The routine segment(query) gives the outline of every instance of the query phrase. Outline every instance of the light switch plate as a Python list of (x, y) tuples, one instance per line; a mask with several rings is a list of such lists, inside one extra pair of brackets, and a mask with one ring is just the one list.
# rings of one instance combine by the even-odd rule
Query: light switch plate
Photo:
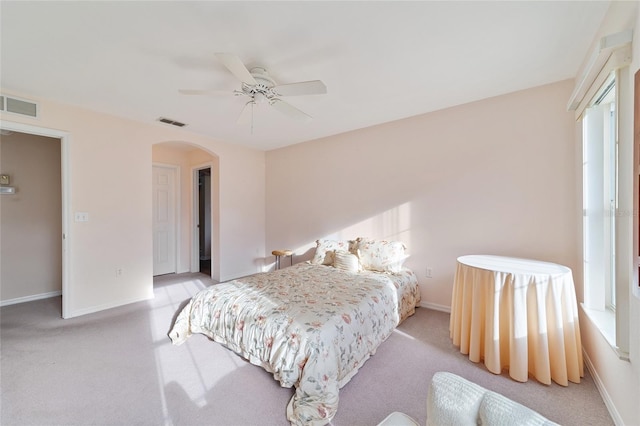
[(0, 175), (0, 185), (9, 185), (10, 183), (10, 176), (5, 174), (1, 174), (3, 175)]

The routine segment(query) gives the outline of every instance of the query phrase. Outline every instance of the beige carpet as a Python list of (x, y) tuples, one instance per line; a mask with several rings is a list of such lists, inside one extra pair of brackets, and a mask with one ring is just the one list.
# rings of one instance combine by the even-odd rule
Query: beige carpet
[[(60, 297), (0, 308), (0, 389), (0, 425), (286, 425), (285, 408), (294, 390), (283, 388), (265, 371), (244, 361), (233, 353), (199, 335), (192, 336), (183, 346), (175, 347), (166, 336), (176, 311), (195, 291), (213, 283), (202, 274), (185, 274), (156, 278), (156, 299), (69, 320), (60, 320)], [(420, 308), (415, 315), (402, 324), (341, 391), (338, 413), (331, 424), (340, 426), (375, 425), (393, 411), (402, 411), (424, 424), (426, 417), (426, 398), (430, 379), (436, 371), (450, 371), (515, 400), (564, 425), (613, 425), (612, 421), (588, 371), (581, 384), (545, 386), (533, 380), (520, 384), (506, 375), (490, 374), (483, 365), (472, 363), (451, 344), (448, 333), (449, 314)]]

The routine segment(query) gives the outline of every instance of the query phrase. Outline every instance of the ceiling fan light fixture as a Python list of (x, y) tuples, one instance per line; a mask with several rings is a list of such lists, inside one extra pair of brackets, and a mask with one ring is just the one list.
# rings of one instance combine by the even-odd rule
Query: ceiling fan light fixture
[(267, 102), (267, 97), (261, 92), (256, 92), (253, 97), (253, 100), (255, 104), (262, 104), (266, 102)]

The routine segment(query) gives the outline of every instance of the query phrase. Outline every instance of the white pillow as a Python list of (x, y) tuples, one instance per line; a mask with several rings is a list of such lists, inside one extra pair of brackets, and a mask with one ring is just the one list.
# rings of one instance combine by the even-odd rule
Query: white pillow
[(350, 243), (349, 241), (321, 240), (316, 240), (317, 247), (313, 258), (311, 261), (312, 264), (325, 265), (333, 265), (333, 259), (332, 254), (327, 254), (338, 250), (345, 251), (349, 251)]
[(355, 245), (362, 269), (381, 272), (400, 272), (405, 260), (409, 257), (406, 253), (406, 247), (402, 242), (381, 240), (373, 240), (365, 238), (358, 238)]
[(333, 266), (338, 269), (344, 270), (350, 272), (360, 272), (360, 267), (359, 260), (357, 256), (347, 251), (340, 250), (335, 250), (333, 255), (334, 261)]

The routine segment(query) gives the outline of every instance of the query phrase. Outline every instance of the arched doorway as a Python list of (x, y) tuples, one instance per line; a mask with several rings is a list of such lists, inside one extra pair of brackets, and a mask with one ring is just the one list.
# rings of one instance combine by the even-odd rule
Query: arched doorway
[[(152, 168), (163, 168), (175, 170), (176, 175), (174, 204), (176, 225), (175, 244), (175, 273), (192, 272), (206, 272), (215, 280), (219, 281), (219, 164), (217, 156), (204, 148), (196, 145), (184, 142), (162, 142), (152, 146)], [(201, 170), (208, 170), (206, 189), (201, 189)], [(205, 209), (200, 209), (203, 195), (207, 195), (206, 202), (209, 207)], [(201, 250), (202, 241), (209, 245), (209, 250)], [(206, 261), (206, 270), (202, 270), (201, 258)], [(208, 221), (202, 221), (202, 214), (208, 215)]]

